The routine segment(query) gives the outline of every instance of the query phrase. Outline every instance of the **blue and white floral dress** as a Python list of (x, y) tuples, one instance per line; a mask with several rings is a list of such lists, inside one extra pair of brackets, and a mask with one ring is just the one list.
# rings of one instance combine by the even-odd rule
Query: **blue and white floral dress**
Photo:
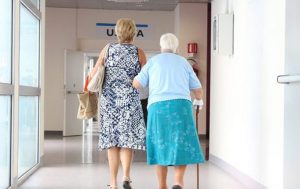
[(140, 72), (141, 68), (138, 56), (138, 48), (131, 44), (110, 44), (106, 61), (105, 62), (105, 80), (104, 80), (102, 93), (100, 99), (100, 114), (99, 119), (100, 127), (99, 144), (98, 146), (100, 151), (112, 147), (118, 147), (142, 150), (145, 150), (145, 139), (146, 131), (143, 117), (143, 113), (138, 91), (132, 86), (132, 82), (135, 76)]

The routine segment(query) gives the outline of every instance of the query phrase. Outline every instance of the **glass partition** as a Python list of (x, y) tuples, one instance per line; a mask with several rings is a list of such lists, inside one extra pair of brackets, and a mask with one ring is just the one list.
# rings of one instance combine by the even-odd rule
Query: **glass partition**
[(39, 37), (40, 39), (39, 30), (39, 19), (34, 16), (28, 9), (21, 5), (20, 20), (20, 85), (25, 86), (38, 87), (39, 83), (39, 46)]
[(38, 142), (39, 136), (38, 138), (39, 124), (39, 116), (38, 111), (39, 113), (38, 102), (38, 97), (26, 96), (20, 96), (19, 115), (19, 157), (18, 170), (19, 177), (21, 176), (33, 167), (38, 163)]
[(3, 0), (5, 1), (0, 1), (0, 27), (1, 25), (0, 34), (0, 83), (11, 83), (11, 69), (12, 45), (12, 2), (8, 0)]
[(11, 149), (10, 151), (11, 145), (11, 98), (10, 96), (6, 96), (0, 95), (0, 179), (0, 188), (5, 188), (9, 187), (10, 183), (10, 155)]

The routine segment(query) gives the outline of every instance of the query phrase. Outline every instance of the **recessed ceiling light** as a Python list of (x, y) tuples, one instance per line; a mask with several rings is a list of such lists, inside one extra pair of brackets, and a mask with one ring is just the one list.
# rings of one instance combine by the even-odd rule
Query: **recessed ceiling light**
[(149, 0), (108, 0), (106, 1), (121, 3), (138, 3), (149, 2)]

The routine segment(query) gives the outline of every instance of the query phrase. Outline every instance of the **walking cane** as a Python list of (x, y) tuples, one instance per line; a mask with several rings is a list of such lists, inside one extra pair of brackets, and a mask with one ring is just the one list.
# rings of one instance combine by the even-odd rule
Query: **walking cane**
[[(198, 140), (199, 140), (198, 133), (198, 121), (199, 111), (199, 107), (197, 104), (196, 109), (196, 127)], [(197, 189), (199, 189), (199, 162), (197, 165)]]

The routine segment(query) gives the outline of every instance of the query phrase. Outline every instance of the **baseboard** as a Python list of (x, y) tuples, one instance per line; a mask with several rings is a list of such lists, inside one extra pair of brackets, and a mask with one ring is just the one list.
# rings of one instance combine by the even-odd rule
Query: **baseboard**
[(63, 136), (63, 131), (44, 131), (44, 135), (47, 136), (45, 135), (50, 136)]
[(225, 171), (230, 174), (237, 180), (248, 188), (251, 189), (267, 189), (265, 186), (248, 176), (238, 170), (226, 162), (219, 158), (211, 154), (209, 156), (209, 161), (215, 165), (219, 167)]

